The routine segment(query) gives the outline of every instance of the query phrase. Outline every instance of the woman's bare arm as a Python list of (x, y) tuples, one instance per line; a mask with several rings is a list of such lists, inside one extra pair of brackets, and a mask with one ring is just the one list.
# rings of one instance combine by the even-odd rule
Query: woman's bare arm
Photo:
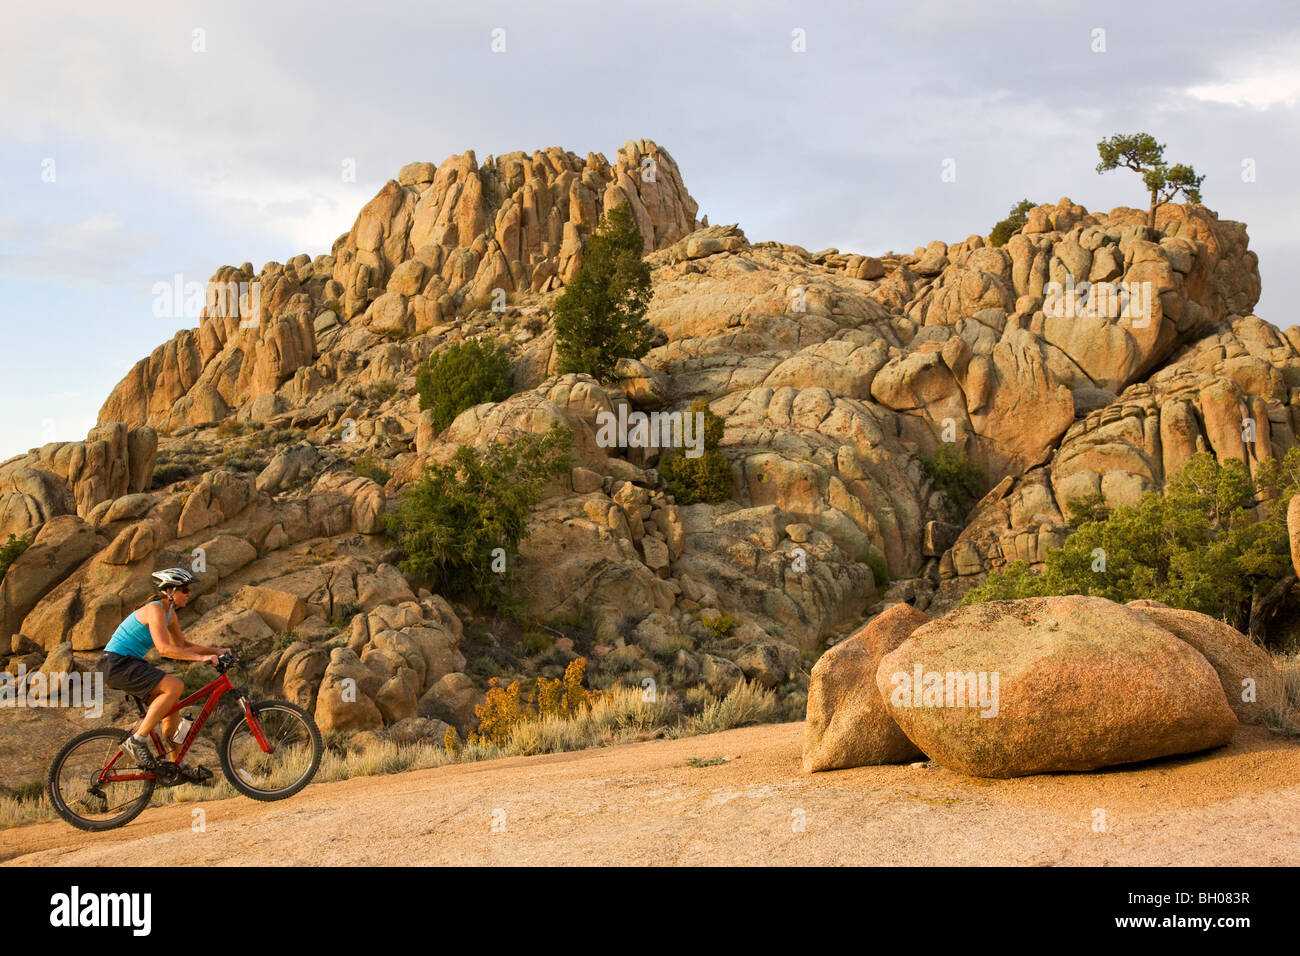
[(170, 628), (166, 622), (166, 612), (158, 604), (150, 604), (143, 610), (155, 647), (163, 657), (179, 660), (214, 662), (216, 655), (212, 650), (191, 645), (179, 636), (179, 628), (174, 621)]
[(207, 655), (218, 655), (229, 652), (230, 648), (214, 648), (192, 643), (185, 639), (179, 623), (178, 615), (173, 615), (169, 626), (169, 630), (175, 642), (180, 645)]

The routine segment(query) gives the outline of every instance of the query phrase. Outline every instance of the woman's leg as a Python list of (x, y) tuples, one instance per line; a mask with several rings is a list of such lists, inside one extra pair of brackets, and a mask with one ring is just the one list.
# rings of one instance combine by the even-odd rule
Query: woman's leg
[(162, 735), (171, 750), (170, 736), (174, 733), (179, 721), (179, 713), (164, 717), (178, 702), (183, 692), (184, 685), (181, 679), (172, 675), (164, 676), (148, 697), (149, 706), (136, 733), (139, 737), (147, 737), (152, 729), (161, 722)]

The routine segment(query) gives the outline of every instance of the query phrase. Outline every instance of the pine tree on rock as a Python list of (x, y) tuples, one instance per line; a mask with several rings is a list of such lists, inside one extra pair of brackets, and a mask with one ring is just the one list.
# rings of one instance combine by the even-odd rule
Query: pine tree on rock
[(1119, 168), (1127, 168), (1140, 174), (1149, 193), (1148, 230), (1154, 231), (1158, 207), (1172, 201), (1180, 191), (1193, 203), (1201, 203), (1200, 185), (1206, 176), (1196, 174), (1193, 167), (1183, 164), (1169, 165), (1163, 158), (1165, 146), (1159, 143), (1149, 133), (1117, 134), (1097, 144), (1101, 161), (1095, 169), (1099, 174)]
[(624, 202), (607, 210), (585, 247), (582, 264), (555, 304), (554, 321), (560, 373), (588, 373), (603, 383), (611, 380), (619, 358), (640, 358), (649, 351), (656, 330), (644, 318), (652, 294), (650, 266), (642, 259), (643, 239), (628, 205)]

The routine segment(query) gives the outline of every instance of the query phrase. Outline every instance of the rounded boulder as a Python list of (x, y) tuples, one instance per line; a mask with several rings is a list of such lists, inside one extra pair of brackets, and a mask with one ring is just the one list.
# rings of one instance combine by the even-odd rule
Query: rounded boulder
[(916, 746), (945, 766), (974, 776), (1001, 778), (1056, 771), (1079, 771), (1202, 750), (1230, 743), (1238, 725), (1215, 670), (1200, 652), (1138, 611), (1098, 597), (1066, 596), (983, 603), (961, 608), (920, 628), (880, 662), (875, 681), (892, 717)]

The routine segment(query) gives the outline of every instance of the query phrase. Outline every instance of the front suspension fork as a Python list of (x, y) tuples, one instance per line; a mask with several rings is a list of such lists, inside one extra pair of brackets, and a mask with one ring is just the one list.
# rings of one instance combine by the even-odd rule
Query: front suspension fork
[(247, 723), (256, 741), (264, 753), (271, 753), (273, 750), (252, 710), (249, 702), (246, 697), (240, 695), (238, 702)]

